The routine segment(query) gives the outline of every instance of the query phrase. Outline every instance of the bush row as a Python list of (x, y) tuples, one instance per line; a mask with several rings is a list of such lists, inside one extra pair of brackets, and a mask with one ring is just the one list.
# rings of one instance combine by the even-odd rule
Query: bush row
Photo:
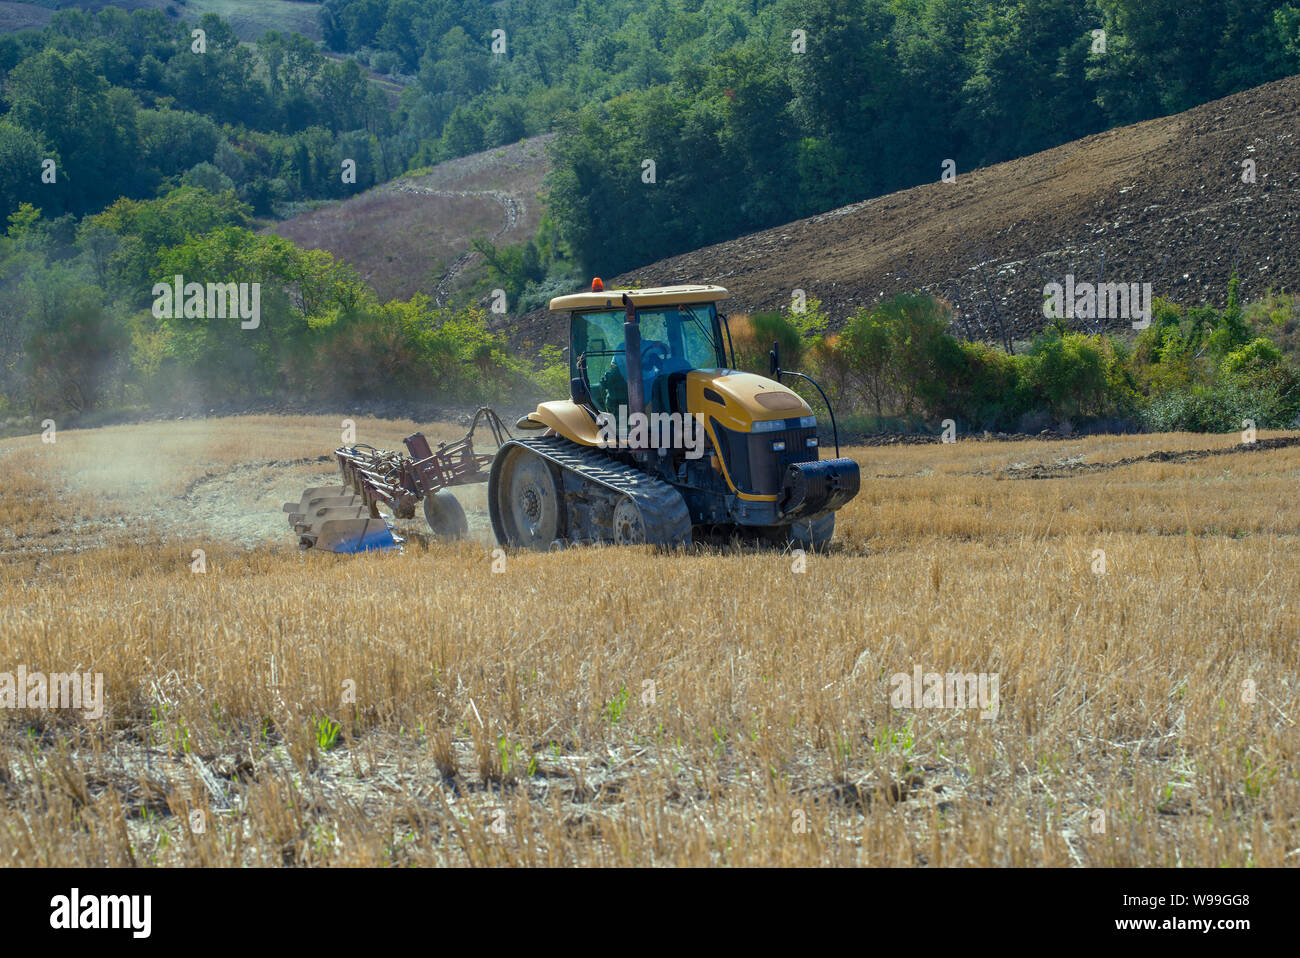
[(1226, 431), (1240, 429), (1247, 418), (1261, 428), (1294, 428), (1300, 415), (1300, 369), (1296, 362), (1296, 311), (1289, 298), (1271, 297), (1247, 310), (1239, 303), (1236, 278), (1232, 279), (1226, 308), (1182, 307), (1165, 299), (1155, 301), (1151, 325), (1133, 337), (1075, 332), (1056, 321), (1015, 352), (952, 336), (951, 310), (944, 301), (921, 294), (903, 294), (850, 315), (839, 334), (824, 335), (825, 321), (814, 301), (803, 314), (767, 312), (731, 318), (739, 366), (765, 373), (770, 342), (780, 341), (787, 368), (806, 367), (826, 389), (841, 416), (888, 427), (936, 428), (945, 419), (953, 419), (961, 430), (1024, 432), (1052, 427), (1064, 431)]
[[(539, 370), (516, 357), (479, 308), (439, 309), (426, 297), (382, 303), (352, 269), (323, 251), (302, 249), (281, 237), (251, 232), (248, 208), (231, 193), (183, 186), (154, 201), (122, 200), (72, 229), (24, 203), (10, 218), (0, 249), (0, 412), (51, 414), (125, 405), (224, 400), (231, 397), (333, 400), (412, 399), (463, 403), (525, 401), (567, 393), (567, 366), (558, 348), (544, 349)], [(797, 312), (762, 312), (731, 318), (736, 364), (765, 374), (772, 341), (781, 343), (784, 367), (809, 372), (824, 386), (841, 417), (893, 428), (934, 429), (950, 418), (963, 430), (1234, 430), (1250, 419), (1260, 428), (1289, 428), (1300, 414), (1300, 322), (1292, 299), (1277, 295), (1243, 308), (1234, 276), (1224, 310), (1154, 300), (1150, 327), (1133, 336), (1091, 335), (1070, 330), (1057, 320), (1013, 352), (955, 337), (948, 304), (919, 292), (900, 295), (849, 315), (837, 333), (815, 299)], [(240, 316), (159, 307), (157, 291), (180, 275), (186, 284), (258, 284), (257, 328), (243, 328)], [(566, 265), (549, 225), (534, 247), (483, 248), (492, 274), (518, 294), (543, 293), (548, 272)]]

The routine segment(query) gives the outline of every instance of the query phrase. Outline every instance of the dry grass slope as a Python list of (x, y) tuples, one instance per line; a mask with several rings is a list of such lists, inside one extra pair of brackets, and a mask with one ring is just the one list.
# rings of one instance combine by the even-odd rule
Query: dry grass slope
[(0, 34), (32, 29), (40, 29), (50, 22), (52, 13), (49, 9), (19, 2), (0, 2)]
[[(272, 231), (304, 247), (324, 249), (353, 266), (383, 300), (408, 298), (419, 291), (436, 298), (441, 293), (462, 293), (480, 279), (479, 256), (471, 251), (471, 240), (482, 237), (503, 245), (526, 241), (536, 233), (542, 210), (542, 181), (549, 169), (548, 134), (454, 160), (391, 181), (339, 203), (332, 203), (273, 225)], [(468, 258), (452, 276), (447, 275), (462, 255)]]
[[(1300, 515), (1292, 508), (1300, 448), (1275, 448), (1174, 463), (1148, 462), (1042, 480), (1018, 479), (1028, 468), (1110, 462), (1156, 450), (1231, 446), (1236, 437), (1144, 436), (1045, 444), (967, 442), (851, 451), (864, 465), (864, 493), (842, 513), (837, 548), (798, 567), (798, 557), (736, 545), (665, 555), (642, 549), (506, 555), (503, 566), (478, 542), (359, 557), (300, 554), (283, 545), (249, 550), (219, 545), (210, 526), (178, 538), (188, 485), (212, 473), (302, 479), (325, 467), (311, 458), (334, 442), (335, 421), (266, 418), (60, 434), (55, 447), (30, 437), (1, 444), (0, 524), (11, 531), (0, 573), (0, 668), (103, 672), (108, 707), (101, 722), (75, 712), (9, 711), (0, 714), (0, 824), (5, 864), (450, 864), (1295, 865), (1300, 858), (1297, 706)], [(922, 670), (998, 673), (999, 714), (985, 721), (976, 710), (893, 708), (890, 676)], [(360, 438), (392, 445), (411, 424), (358, 422)], [(123, 451), (97, 471), (94, 456), (135, 444), (154, 453), (132, 466)], [(156, 519), (148, 539), (128, 534), (140, 514)], [(206, 573), (191, 572), (193, 548), (207, 548)]]
[(53, 8), (79, 8), (94, 13), (111, 6), (129, 12), (151, 8), (164, 10), (172, 17), (195, 23), (206, 13), (215, 13), (229, 22), (236, 35), (243, 41), (253, 42), (269, 30), (300, 33), (317, 42), (322, 38), (318, 21), (319, 5), (291, 0), (65, 0), (59, 4), (37, 4), (20, 2), (0, 2), (0, 33), (41, 27), (49, 23)]

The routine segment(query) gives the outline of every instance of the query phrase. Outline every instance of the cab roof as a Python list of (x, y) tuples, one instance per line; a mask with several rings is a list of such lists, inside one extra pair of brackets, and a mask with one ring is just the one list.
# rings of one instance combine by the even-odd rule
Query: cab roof
[(729, 292), (720, 286), (706, 285), (681, 285), (633, 290), (613, 289), (598, 291), (588, 291), (556, 297), (551, 300), (549, 305), (550, 311), (562, 311), (592, 309), (622, 308), (622, 294), (627, 293), (637, 308), (660, 305), (691, 304), (724, 300), (729, 297)]

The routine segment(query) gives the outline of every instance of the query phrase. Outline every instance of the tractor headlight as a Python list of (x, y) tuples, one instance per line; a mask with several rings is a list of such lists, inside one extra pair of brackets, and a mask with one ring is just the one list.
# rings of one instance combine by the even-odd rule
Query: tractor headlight
[(783, 452), (786, 447), (786, 443), (783, 441), (774, 441), (771, 445), (772, 450), (775, 452)]
[(818, 439), (815, 435), (807, 438), (805, 443), (807, 447), (816, 447), (818, 444)]
[(815, 428), (817, 424), (816, 416), (810, 415), (797, 418), (759, 421), (753, 423), (750, 430), (753, 433), (759, 433), (801, 428)]

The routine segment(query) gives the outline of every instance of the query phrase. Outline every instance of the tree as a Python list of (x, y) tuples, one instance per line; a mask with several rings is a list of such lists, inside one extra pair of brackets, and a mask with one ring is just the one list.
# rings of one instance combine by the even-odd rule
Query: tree
[(491, 116), (484, 133), (485, 145), (490, 147), (512, 144), (524, 138), (527, 134), (524, 103), (515, 97), (501, 97), (491, 104), (490, 109)]
[[(894, 66), (898, 56), (891, 34), (895, 18), (883, 0), (803, 0), (794, 19), (807, 32), (807, 51), (794, 58), (790, 79), (795, 98), (790, 109), (807, 134), (824, 137), (848, 157), (860, 152), (864, 143), (879, 142), (877, 131), (889, 108), (890, 92), (896, 84)], [(858, 162), (851, 188), (858, 195), (873, 195), (882, 178), (876, 165)]]
[(1100, 58), (1090, 54), (1094, 39), (1090, 31), (1100, 24), (1096, 8), (1069, 0), (1026, 0), (1022, 4), (988, 6), (983, 18), (971, 24), (968, 48), (969, 77), (963, 82), (959, 120), (967, 141), (973, 145), (973, 163), (982, 165), (1042, 150), (1102, 129), (1105, 118), (1095, 102), (1095, 84), (1086, 76), (1088, 65)]
[(1099, 99), (1112, 122), (1127, 123), (1157, 115), (1178, 112), (1207, 101), (1288, 74), (1295, 65), (1288, 57), (1275, 0), (1206, 0), (1192, 5), (1176, 0), (1098, 0), (1108, 35), (1107, 53), (1093, 69), (1099, 85)]
[(481, 120), (475, 112), (463, 107), (457, 107), (453, 112), (444, 129), (442, 139), (449, 156), (454, 157), (464, 156), (482, 150), (485, 145), (484, 129)]
[(124, 326), (104, 308), (100, 291), (63, 266), (36, 269), (25, 283), (24, 296), (29, 305), (28, 326), (23, 367), (26, 374), (26, 392), (37, 409), (56, 411), (69, 409), (80, 412), (100, 404), (120, 375), (127, 338)]
[(6, 119), (0, 119), (0, 209), (7, 211), (16, 209), (25, 202), (40, 200), (42, 163), (47, 158), (54, 158), (56, 171), (61, 163), (57, 153), (46, 148), (37, 134)]
[(122, 171), (134, 169), (134, 148), (114, 123), (131, 120), (129, 106), (118, 101), (111, 105), (106, 82), (95, 74), (89, 58), (79, 50), (65, 55), (51, 49), (24, 60), (10, 73), (9, 92), (11, 105), (8, 121), (33, 133), (57, 153), (56, 175), (63, 188), (51, 192), (46, 205), (54, 211), (84, 212), (114, 195), (114, 189)]
[(170, 176), (211, 158), (222, 140), (219, 128), (209, 118), (196, 113), (164, 109), (160, 110), (140, 110), (136, 116), (143, 162), (163, 176)]
[(321, 100), (323, 113), (331, 130), (336, 131), (357, 129), (361, 124), (362, 106), (366, 100), (367, 82), (359, 64), (355, 60), (349, 59), (340, 63), (330, 62), (324, 65), (316, 82), (317, 89)]
[(838, 349), (851, 373), (875, 408), (877, 419), (883, 418), (885, 403), (891, 395), (892, 381), (889, 349), (891, 336), (883, 317), (871, 310), (860, 308), (849, 319), (839, 338)]

